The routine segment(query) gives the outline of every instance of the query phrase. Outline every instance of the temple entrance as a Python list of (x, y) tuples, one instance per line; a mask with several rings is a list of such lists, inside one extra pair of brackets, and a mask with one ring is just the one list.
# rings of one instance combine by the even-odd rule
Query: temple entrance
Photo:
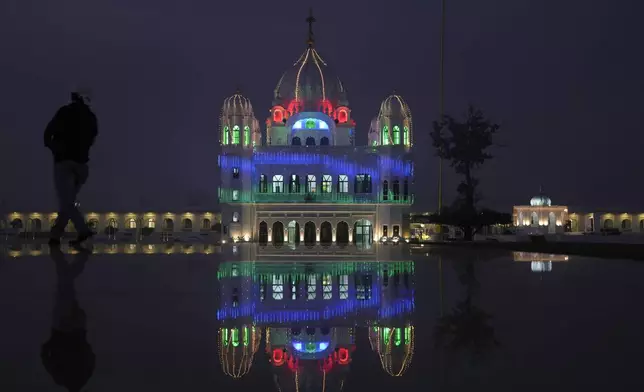
[(292, 221), (288, 223), (288, 238), (287, 240), (289, 244), (294, 245), (298, 245), (300, 242), (300, 228), (299, 224), (295, 221)]
[(336, 243), (339, 244), (348, 244), (349, 242), (349, 228), (348, 223), (342, 221), (337, 224), (336, 235)]
[(314, 223), (310, 221), (305, 224), (304, 231), (304, 239), (305, 245), (310, 246), (311, 246), (315, 245), (316, 241), (316, 230), (315, 223)]
[(330, 223), (326, 221), (321, 224), (320, 229), (320, 243), (324, 244), (328, 244), (327, 245), (332, 243), (332, 227)]
[(373, 236), (372, 233), (372, 226), (371, 222), (365, 219), (361, 219), (354, 224), (354, 236), (353, 240), (355, 244), (360, 245), (364, 245), (371, 244)]
[(260, 245), (267, 245), (268, 241), (268, 226), (266, 222), (262, 221), (259, 225), (259, 231), (258, 240)]
[(272, 229), (272, 241), (273, 245), (280, 246), (284, 244), (284, 228), (283, 224), (279, 221), (275, 222), (274, 223)]

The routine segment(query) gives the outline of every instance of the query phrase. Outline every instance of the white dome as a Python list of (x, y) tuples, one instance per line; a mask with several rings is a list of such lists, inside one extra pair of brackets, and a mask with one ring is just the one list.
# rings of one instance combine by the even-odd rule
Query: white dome
[(534, 196), (530, 201), (530, 205), (533, 206), (540, 206), (538, 207), (547, 206), (551, 206), (552, 204), (551, 199), (548, 197), (544, 195), (537, 195), (539, 196)]
[(383, 100), (381, 104), (379, 113), (379, 117), (391, 117), (406, 118), (411, 119), (411, 112), (409, 107), (402, 97), (394, 93)]
[(245, 97), (238, 91), (235, 94), (225, 99), (223, 104), (222, 111), (223, 116), (247, 116), (254, 117), (252, 105), (249, 99)]

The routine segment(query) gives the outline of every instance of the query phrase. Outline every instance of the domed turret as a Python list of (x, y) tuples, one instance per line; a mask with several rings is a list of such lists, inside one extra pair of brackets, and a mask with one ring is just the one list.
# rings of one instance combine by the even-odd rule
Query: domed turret
[(539, 207), (550, 206), (552, 205), (551, 199), (548, 197), (542, 194), (535, 196), (530, 200), (530, 205), (533, 206)]
[(240, 328), (219, 328), (219, 356), (223, 372), (227, 375), (234, 378), (240, 378), (247, 374), (251, 368), (254, 356), (259, 346), (261, 338), (261, 329), (254, 326), (243, 326)]
[(220, 136), (222, 145), (241, 145), (245, 147), (250, 147), (259, 143), (260, 133), (259, 124), (254, 115), (253, 108), (250, 100), (237, 91), (235, 94), (225, 99), (222, 107), (220, 119)]
[[(409, 147), (413, 145), (412, 132), (412, 118), (411, 111), (409, 107), (402, 97), (394, 93), (382, 101), (376, 123), (378, 135), (378, 145), (384, 146), (389, 145), (403, 145)], [(370, 139), (370, 144), (375, 145), (375, 143)], [(372, 121), (372, 132), (374, 123)]]
[(372, 350), (376, 352), (379, 356), (383, 370), (392, 376), (397, 377), (403, 376), (412, 362), (414, 351), (415, 342), (414, 329), (414, 325), (408, 325), (404, 327), (397, 327), (377, 326), (370, 328), (369, 337)]

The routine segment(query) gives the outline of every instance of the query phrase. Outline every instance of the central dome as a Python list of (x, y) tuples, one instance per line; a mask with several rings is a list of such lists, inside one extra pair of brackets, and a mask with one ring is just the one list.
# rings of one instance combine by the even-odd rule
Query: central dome
[(274, 91), (275, 104), (287, 105), (294, 100), (302, 103), (302, 110), (311, 111), (320, 111), (323, 101), (330, 102), (334, 107), (338, 105), (348, 105), (346, 97), (346, 91), (342, 82), (330, 69), (314, 48), (310, 46), (290, 68), (281, 77)]

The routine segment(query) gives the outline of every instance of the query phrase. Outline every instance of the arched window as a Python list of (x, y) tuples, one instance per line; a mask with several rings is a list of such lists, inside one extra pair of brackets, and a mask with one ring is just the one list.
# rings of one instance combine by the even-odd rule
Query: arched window
[(340, 193), (348, 193), (348, 176), (343, 174), (338, 176), (338, 183), (337, 192)]
[(300, 193), (300, 185), (299, 176), (295, 174), (292, 174), (290, 178), (289, 187), (289, 192), (292, 193)]
[(538, 217), (537, 213), (533, 211), (531, 215), (531, 226), (537, 226), (539, 224)]
[(410, 144), (410, 135), (409, 128), (405, 126), (403, 132), (403, 141), (404, 145), (409, 146)]
[(307, 175), (306, 190), (307, 193), (315, 193), (316, 191), (316, 179), (315, 175), (309, 175), (311, 174)]
[(88, 223), (88, 227), (93, 231), (97, 230), (99, 225), (99, 221), (96, 219), (90, 219)]
[(631, 220), (629, 219), (624, 219), (623, 221), (622, 219), (621, 225), (623, 230), (631, 230)]
[(389, 185), (387, 180), (386, 180), (384, 181), (383, 182), (383, 190), (382, 199), (383, 201), (387, 201), (388, 199)]
[(348, 114), (346, 110), (344, 109), (339, 109), (338, 111), (337, 118), (339, 123), (346, 123), (348, 120)]
[(184, 218), (182, 221), (182, 229), (185, 230), (191, 230), (192, 228), (192, 220), (187, 218)]
[(400, 129), (397, 125), (393, 127), (393, 144), (395, 145), (399, 145), (400, 143)]
[(154, 218), (149, 218), (147, 221), (147, 227), (153, 229), (155, 228), (156, 224), (156, 222)]
[(167, 231), (172, 231), (174, 230), (174, 226), (173, 221), (172, 219), (166, 218), (163, 223), (163, 229)]
[(322, 180), (321, 189), (322, 193), (332, 193), (332, 176), (330, 175), (323, 175)]
[(279, 123), (283, 122), (284, 118), (284, 115), (283, 108), (279, 107), (277, 107), (273, 109), (273, 121)]
[(250, 144), (250, 130), (249, 126), (245, 126), (244, 129), (244, 144), (245, 146), (249, 146)]
[(14, 229), (22, 229), (23, 227), (23, 222), (21, 219), (17, 218), (11, 221), (11, 227)]
[(205, 230), (210, 230), (212, 225), (211, 224), (211, 220), (207, 218), (206, 218), (202, 220), (202, 229)]
[(239, 126), (235, 125), (233, 128), (232, 135), (232, 144), (235, 145), (239, 145), (240, 143), (240, 130)]
[(404, 181), (403, 188), (403, 200), (407, 201), (409, 197), (409, 183), (407, 177)]
[(399, 180), (397, 179), (395, 179), (393, 183), (393, 200), (396, 201), (400, 199), (400, 187)]
[(232, 222), (235, 223), (239, 222), (239, 214), (238, 212), (234, 212), (232, 218)]
[(267, 188), (268, 190), (267, 183), (267, 179), (265, 174), (260, 174), (259, 187), (259, 193), (267, 193)]
[(224, 145), (228, 145), (229, 143), (229, 128), (228, 126), (224, 126), (223, 133), (223, 138), (222, 142)]
[(117, 229), (118, 227), (118, 223), (115, 218), (111, 218), (108, 223), (108, 226), (114, 229)]
[(605, 219), (604, 222), (604, 228), (607, 229), (612, 229), (613, 227), (613, 220), (611, 219)]
[(314, 146), (316, 145), (315, 140), (315, 138), (311, 137), (307, 137), (306, 140), (306, 145), (309, 146)]
[(384, 126), (382, 130), (381, 139), (381, 145), (389, 145), (389, 131), (387, 126)]
[(303, 145), (301, 143), (301, 139), (298, 137), (296, 136), (292, 138), (292, 145), (296, 145), (299, 146)]
[(283, 193), (284, 189), (284, 180), (282, 175), (275, 175), (273, 176), (272, 185), (272, 192), (275, 193)]
[(129, 218), (126, 222), (126, 228), (129, 229), (136, 229), (137, 227), (136, 220), (133, 218)]
[(320, 140), (320, 145), (323, 146), (328, 146), (329, 144), (329, 138), (327, 137), (322, 137)]

